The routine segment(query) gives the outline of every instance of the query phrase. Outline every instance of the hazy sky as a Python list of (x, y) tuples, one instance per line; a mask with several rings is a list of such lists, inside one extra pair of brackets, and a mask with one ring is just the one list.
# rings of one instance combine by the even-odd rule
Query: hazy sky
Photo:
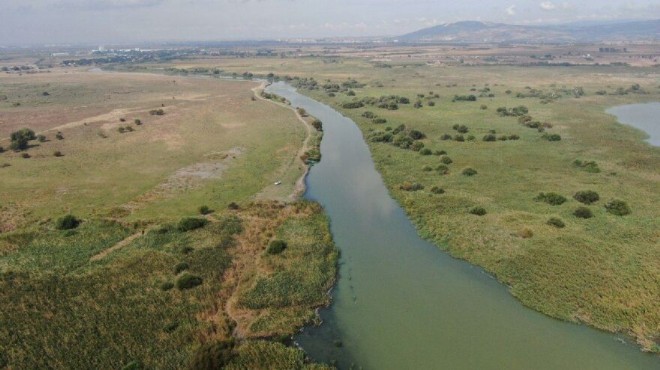
[(583, 20), (637, 19), (660, 18), (660, 0), (409, 0), (0, 0), (0, 45), (67, 43), (107, 44), (121, 42), (156, 41), (262, 39), (306, 37), (398, 35), (432, 25), (463, 20), (477, 20), (525, 24), (569, 22)]

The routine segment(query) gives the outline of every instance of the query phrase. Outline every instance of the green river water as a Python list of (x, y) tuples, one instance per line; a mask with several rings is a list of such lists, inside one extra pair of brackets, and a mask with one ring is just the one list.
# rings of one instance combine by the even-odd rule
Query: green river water
[(305, 328), (294, 340), (316, 361), (334, 362), (340, 369), (356, 368), (373, 369), (582, 369), (660, 369), (660, 357), (640, 352), (636, 345), (621, 337), (584, 326), (558, 321), (524, 307), (508, 293), (507, 288), (479, 268), (453, 258), (419, 237), (415, 229), (400, 207), (390, 196), (372, 161), (367, 145), (355, 123), (331, 108), (302, 95), (286, 84), (278, 83), (269, 86), (268, 91), (287, 98), (294, 107), (301, 107), (322, 121), (325, 133), (321, 147), (322, 161), (311, 169), (307, 182), (306, 198), (321, 202), (331, 219), (331, 230), (341, 253), (338, 283), (332, 292), (333, 305), (321, 311), (322, 326)]

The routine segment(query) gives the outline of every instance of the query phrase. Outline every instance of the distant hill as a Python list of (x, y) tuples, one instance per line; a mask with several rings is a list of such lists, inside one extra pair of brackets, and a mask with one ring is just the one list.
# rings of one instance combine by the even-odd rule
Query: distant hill
[(577, 23), (558, 25), (542, 25), (538, 26), (518, 25), (472, 21), (466, 21), (440, 25), (424, 29), (401, 36), (395, 39), (404, 42), (437, 42), (460, 43), (480, 43), (484, 42), (495, 43), (509, 42), (524, 43), (559, 43), (584, 42), (660, 40), (660, 20), (651, 20), (649, 21), (632, 21), (616, 23), (584, 24)]

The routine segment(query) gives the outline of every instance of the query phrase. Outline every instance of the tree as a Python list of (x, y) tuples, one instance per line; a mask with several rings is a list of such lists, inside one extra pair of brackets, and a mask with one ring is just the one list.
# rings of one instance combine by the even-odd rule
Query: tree
[(20, 150), (24, 150), (28, 148), (28, 142), (37, 138), (34, 131), (28, 128), (24, 128), (17, 131), (11, 133), (10, 138), (11, 141), (10, 146), (11, 149), (16, 151)]

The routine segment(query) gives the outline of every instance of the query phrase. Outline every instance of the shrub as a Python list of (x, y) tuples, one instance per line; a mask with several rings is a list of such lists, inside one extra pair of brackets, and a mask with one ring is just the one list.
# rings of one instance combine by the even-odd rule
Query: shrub
[(346, 102), (342, 104), (342, 108), (347, 109), (355, 109), (363, 107), (365, 105), (361, 102), (363, 101), (356, 101), (352, 102)]
[(64, 139), (63, 133), (61, 132), (57, 132), (55, 137), (57, 138), (55, 139), (62, 140)]
[(432, 153), (432, 151), (428, 148), (424, 148), (420, 150), (420, 154), (423, 155), (431, 155)]
[(40, 134), (40, 135), (37, 136), (37, 140), (40, 142), (46, 142), (47, 139), (46, 136)]
[(599, 195), (597, 192), (589, 190), (585, 190), (587, 191), (579, 191), (574, 194), (573, 198), (579, 202), (583, 203), (584, 204), (589, 205), (598, 201), (599, 199)]
[(159, 108), (159, 109), (150, 110), (149, 113), (151, 115), (163, 115), (165, 114), (164, 110)]
[(231, 202), (230, 204), (229, 202), (228, 209), (232, 210), (236, 210), (240, 209), (240, 207), (237, 203), (233, 202)]
[(26, 153), (22, 153), (21, 156), (22, 158), (26, 159), (31, 158), (30, 154)]
[(318, 119), (314, 119), (311, 124), (317, 131), (323, 131), (322, 121)]
[(508, 138), (510, 140), (518, 140), (520, 139), (519, 135), (513, 134), (511, 135), (509, 135)]
[(204, 227), (208, 222), (206, 219), (197, 218), (191, 217), (187, 217), (180, 220), (177, 227), (179, 231), (185, 232), (193, 230)]
[(78, 227), (81, 221), (73, 215), (69, 214), (62, 217), (57, 220), (55, 225), (56, 229), (61, 230), (69, 230), (74, 229)]
[(460, 125), (456, 130), (460, 133), (466, 133), (470, 130), (469, 129), (468, 127), (464, 125)]
[(481, 105), (480, 108), (482, 110), (484, 110), (488, 109), (487, 105)]
[(452, 140), (452, 136), (449, 134), (443, 134), (440, 139), (443, 140)]
[(382, 124), (387, 123), (387, 120), (384, 118), (382, 118), (378, 117), (380, 118), (375, 118), (371, 121), (375, 124)]
[(416, 151), (420, 151), (425, 146), (423, 142), (419, 141), (415, 141), (411, 144), (410, 148), (411, 150)]
[(422, 168), (423, 171), (428, 172), (433, 170), (434, 169), (430, 166), (426, 165)]
[(124, 122), (127, 120), (124, 118), (120, 118), (120, 122)]
[(208, 206), (204, 205), (202, 206), (200, 206), (198, 210), (200, 214), (205, 215), (210, 214), (212, 211)]
[(508, 139), (506, 135), (502, 135), (498, 137), (498, 140), (502, 141), (506, 141)]
[(287, 244), (285, 241), (281, 240), (274, 240), (269, 243), (269, 244), (266, 250), (267, 253), (272, 255), (276, 255), (281, 253), (287, 248)]
[(533, 199), (536, 201), (541, 201), (551, 205), (555, 205), (555, 206), (563, 204), (567, 199), (563, 196), (559, 194), (551, 192), (547, 193), (546, 193), (541, 192), (538, 196)]
[(164, 282), (160, 285), (160, 289), (164, 291), (167, 291), (173, 288), (174, 286), (174, 284), (173, 283), (168, 281), (169, 282)]
[(453, 161), (453, 160), (449, 157), (445, 155), (440, 159), (441, 163), (446, 164), (444, 165), (448, 165), (454, 162)]
[(176, 264), (174, 270), (174, 274), (177, 275), (182, 272), (188, 269), (189, 268), (189, 264), (185, 262), (183, 262)]
[(469, 167), (462, 170), (462, 174), (466, 176), (473, 176), (477, 174), (477, 171), (474, 169)]
[(598, 173), (601, 171), (597, 163), (593, 161), (582, 161), (578, 159), (576, 159), (573, 163), (573, 165), (587, 172), (592, 173)]
[(413, 130), (415, 129), (411, 130), (410, 131), (408, 135), (408, 136), (414, 140), (420, 140), (426, 137), (426, 135), (422, 132), (418, 130)]
[(573, 213), (575, 217), (587, 219), (593, 217), (593, 213), (592, 212), (589, 208), (583, 207), (578, 207)]
[(483, 141), (489, 142), (493, 142), (497, 140), (496, 136), (493, 134), (488, 134), (483, 137)]
[(464, 142), (465, 140), (464, 136), (462, 135), (455, 135), (454, 140), (458, 142)]
[(141, 120), (136, 118), (134, 121), (134, 122), (136, 125), (140, 125), (142, 124)]
[(436, 169), (439, 174), (444, 175), (448, 174), (449, 172), (449, 168), (447, 165), (441, 164)]
[(431, 107), (435, 106), (437, 104), (433, 101), (428, 101), (427, 105)]
[(187, 273), (183, 273), (177, 280), (176, 285), (177, 289), (181, 290), (185, 290), (193, 288), (202, 284), (203, 280), (201, 277)]
[(52, 154), (56, 157), (61, 157), (64, 155), (60, 152), (62, 151), (56, 151)]
[(423, 190), (424, 188), (425, 187), (421, 184), (417, 183), (412, 183), (407, 181), (402, 184), (401, 184), (399, 188), (402, 190), (407, 191), (414, 191)]
[(561, 219), (553, 217), (549, 219), (548, 218), (547, 224), (551, 226), (553, 226), (557, 228), (564, 228), (565, 226), (565, 224)]
[(468, 141), (472, 141), (476, 140), (476, 137), (473, 135), (468, 135), (467, 138)]
[(486, 215), (487, 213), (487, 211), (482, 207), (474, 207), (469, 210), (469, 213), (474, 215), (481, 216)]
[(631, 213), (631, 209), (629, 207), (626, 202), (619, 200), (616, 200), (616, 199), (609, 202), (605, 205), (605, 209), (610, 213), (615, 215), (622, 216), (627, 215)]
[(548, 141), (561, 141), (561, 136), (558, 134), (545, 134), (541, 137)]
[(448, 153), (444, 150), (436, 150), (435, 152), (434, 150), (434, 155), (445, 155)]
[(232, 359), (235, 355), (233, 350), (234, 342), (230, 340), (231, 341), (221, 341), (203, 344), (195, 353), (188, 367), (188, 370), (215, 370), (224, 368)]
[(433, 194), (444, 194), (445, 192), (445, 190), (444, 189), (437, 186), (433, 186), (430, 190)]
[(361, 116), (366, 118), (371, 119), (376, 118), (376, 116), (373, 112), (369, 111), (364, 111)]

